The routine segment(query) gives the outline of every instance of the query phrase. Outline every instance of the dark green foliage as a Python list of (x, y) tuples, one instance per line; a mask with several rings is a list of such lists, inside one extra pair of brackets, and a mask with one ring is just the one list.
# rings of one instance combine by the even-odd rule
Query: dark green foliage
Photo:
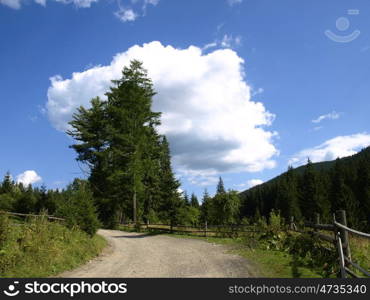
[(240, 209), (240, 199), (236, 191), (230, 191), (226, 192), (217, 193), (212, 199), (210, 207), (210, 223), (217, 225), (226, 225), (235, 224), (239, 223)]
[(33, 213), (37, 210), (35, 208), (36, 202), (37, 200), (36, 195), (33, 190), (31, 185), (29, 185), (25, 192), (20, 195), (17, 199), (15, 204), (14, 205), (15, 211), (21, 213)]
[(216, 194), (221, 194), (226, 192), (225, 190), (223, 181), (221, 177), (219, 177), (219, 181), (216, 189)]
[(123, 68), (121, 79), (112, 81), (113, 85), (108, 93), (106, 102), (96, 98), (91, 101), (91, 109), (80, 107), (70, 123), (73, 129), (66, 132), (79, 142), (71, 147), (78, 153), (77, 160), (86, 164), (90, 169), (89, 178), (97, 205), (99, 216), (105, 226), (112, 228), (116, 227), (118, 223), (133, 221), (138, 223), (159, 220), (173, 224), (177, 222), (183, 202), (177, 190), (180, 185), (171, 170), (169, 147), (166, 138), (158, 134), (156, 128), (160, 123), (160, 113), (151, 111), (152, 99), (155, 94), (152, 83), (140, 61), (133, 60), (129, 67)]
[(309, 162), (305, 165), (297, 169), (289, 168), (287, 172), (263, 184), (241, 193), (241, 216), (253, 217), (257, 215), (257, 220), (259, 215), (267, 216), (272, 209), (279, 209), (283, 217), (288, 220), (293, 216), (298, 220), (302, 219), (314, 221), (316, 214), (320, 214), (320, 222), (332, 222), (332, 215), (335, 211), (343, 209), (347, 212), (348, 225), (358, 229), (366, 231), (370, 231), (370, 146), (355, 155), (330, 162), (318, 163)]
[(190, 203), (191, 206), (195, 208), (199, 208), (199, 203), (197, 198), (195, 194), (193, 193), (192, 192)]
[(72, 184), (68, 186), (66, 193), (66, 198), (57, 211), (57, 215), (63, 216), (66, 220), (67, 225), (71, 228), (78, 226), (77, 227), (91, 236), (94, 236), (100, 224), (97, 218), (96, 209), (93, 203), (93, 196), (88, 183), (79, 179), (75, 179), (75, 180)]
[(202, 203), (200, 209), (200, 219), (203, 224), (210, 221), (210, 214), (211, 214), (210, 210), (212, 198), (209, 195), (206, 189), (203, 194)]
[(11, 178), (11, 176), (9, 172), (8, 171), (4, 177), (3, 181), (1, 185), (0, 192), (1, 194), (6, 193), (10, 194), (11, 193), (13, 192), (14, 187), (14, 183)]
[(14, 199), (11, 194), (7, 193), (3, 193), (5, 194), (0, 194), (0, 212), (1, 210), (6, 211), (12, 211), (13, 209), (15, 200)]
[(182, 200), (178, 191), (180, 184), (178, 180), (176, 179), (172, 170), (170, 156), (169, 145), (166, 138), (164, 136), (161, 142), (160, 170), (159, 177), (161, 179), (160, 187), (161, 193), (161, 202), (159, 211), (162, 220), (167, 220), (173, 226), (180, 223), (182, 213), (183, 215), (182, 209), (185, 205), (184, 201)]
[(189, 206), (190, 204), (189, 198), (187, 192), (188, 191), (184, 191), (184, 201), (185, 205)]

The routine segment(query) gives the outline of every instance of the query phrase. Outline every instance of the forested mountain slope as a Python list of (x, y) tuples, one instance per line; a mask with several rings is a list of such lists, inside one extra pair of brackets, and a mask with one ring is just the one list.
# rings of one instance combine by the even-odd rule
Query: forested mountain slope
[(293, 216), (297, 219), (304, 219), (308, 220), (313, 219), (316, 213), (320, 214), (322, 220), (327, 221), (331, 220), (333, 212), (339, 209), (345, 209), (347, 213), (349, 225), (357, 228), (369, 230), (370, 224), (370, 146), (355, 155), (331, 161), (316, 163), (309, 162), (305, 165), (295, 169), (291, 167), (284, 173), (263, 184), (254, 187), (241, 193), (240, 194), (242, 204), (241, 215), (249, 217), (267, 216), (272, 209), (278, 209), (285, 218)]

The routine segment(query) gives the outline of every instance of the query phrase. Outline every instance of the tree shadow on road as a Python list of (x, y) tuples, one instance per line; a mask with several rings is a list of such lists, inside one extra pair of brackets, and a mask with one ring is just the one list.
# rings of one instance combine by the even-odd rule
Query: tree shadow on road
[(157, 234), (149, 233), (142, 233), (144, 234), (132, 235), (125, 235), (111, 236), (114, 238), (135, 238), (133, 239), (138, 238), (143, 238), (153, 236)]

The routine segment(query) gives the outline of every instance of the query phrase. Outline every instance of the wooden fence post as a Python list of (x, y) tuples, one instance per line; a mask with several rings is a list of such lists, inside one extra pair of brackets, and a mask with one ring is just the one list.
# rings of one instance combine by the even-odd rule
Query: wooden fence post
[(340, 232), (337, 236), (337, 243), (339, 258), (340, 268), (340, 272), (341, 278), (346, 278), (345, 261), (343, 251), (343, 246), (341, 241), (341, 237)]
[[(350, 261), (351, 259), (351, 254), (350, 249), (348, 232), (344, 229), (340, 228), (339, 230), (343, 246), (344, 250), (344, 254)], [(345, 210), (340, 210), (337, 212), (338, 216), (338, 222), (345, 226), (347, 226), (346, 214)]]
[(207, 221), (205, 221), (205, 229), (204, 234), (206, 238), (207, 236)]
[(315, 218), (315, 224), (318, 225), (320, 224), (320, 214), (318, 213), (316, 213)]

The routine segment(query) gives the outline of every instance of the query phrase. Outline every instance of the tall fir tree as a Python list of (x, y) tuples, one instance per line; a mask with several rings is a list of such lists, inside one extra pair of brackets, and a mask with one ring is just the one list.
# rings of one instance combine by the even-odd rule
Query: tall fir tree
[(191, 197), (190, 204), (192, 207), (199, 208), (199, 203), (198, 199), (194, 193), (192, 193)]
[(222, 194), (226, 193), (226, 190), (225, 190), (223, 181), (221, 177), (219, 177), (219, 179), (216, 189), (216, 194)]
[(178, 191), (180, 184), (174, 175), (171, 165), (171, 160), (169, 146), (168, 142), (165, 136), (164, 136), (161, 143), (162, 149), (161, 148), (160, 167), (161, 165), (160, 171), (161, 185), (160, 183), (161, 191), (161, 205), (160, 212), (163, 220), (168, 220), (171, 226), (175, 226), (179, 221), (179, 217), (182, 207), (184, 207), (184, 203), (182, 200)]
[(91, 109), (80, 108), (70, 123), (73, 129), (66, 132), (80, 142), (72, 146), (78, 153), (78, 160), (87, 163), (90, 169), (89, 181), (91, 182), (97, 200), (101, 219), (109, 227), (115, 227), (121, 219), (130, 219), (139, 222), (149, 214), (153, 207), (153, 199), (159, 195), (158, 179), (155, 175), (159, 168), (155, 161), (159, 161), (159, 157), (155, 157), (155, 152), (159, 151), (160, 143), (156, 128), (160, 123), (160, 113), (151, 111), (152, 98), (155, 94), (151, 80), (147, 77), (147, 72), (143, 67), (141, 62), (133, 60), (128, 67), (123, 68), (121, 79), (111, 81), (113, 85), (107, 94), (107, 102), (96, 98), (91, 101)]
[(200, 209), (201, 213), (200, 214), (200, 218), (201, 222), (206, 223), (206, 222), (208, 223), (209, 222), (210, 212), (210, 208), (212, 199), (209, 195), (207, 189), (205, 189), (203, 193), (202, 202)]

